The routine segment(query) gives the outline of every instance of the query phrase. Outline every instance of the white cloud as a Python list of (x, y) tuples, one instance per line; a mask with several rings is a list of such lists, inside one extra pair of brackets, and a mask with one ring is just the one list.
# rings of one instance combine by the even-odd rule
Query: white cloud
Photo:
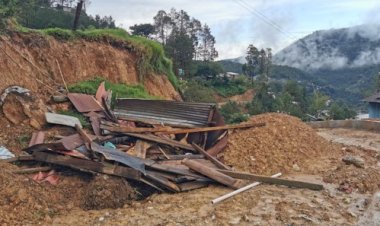
[[(190, 16), (197, 18), (203, 23), (207, 23), (210, 27), (216, 38), (220, 58), (231, 58), (244, 53), (247, 45), (252, 43), (260, 47), (272, 47), (275, 52), (301, 37), (302, 33), (291, 33), (290, 36), (297, 36), (292, 38), (283, 34), (261, 19), (251, 11), (256, 10), (270, 20), (280, 25), (282, 29), (288, 32), (319, 29), (328, 29), (333, 25), (346, 26), (351, 25), (352, 21), (357, 22), (358, 25), (363, 21), (357, 21), (358, 15), (364, 19), (370, 10), (379, 9), (373, 15), (379, 15), (380, 5), (377, 0), (319, 0), (311, 2), (310, 0), (203, 0), (112, 0), (107, 1), (101, 0), (93, 0), (88, 9), (89, 14), (111, 15), (116, 21), (117, 26), (122, 24), (125, 29), (135, 24), (152, 22), (153, 18), (157, 11), (162, 9), (168, 11), (173, 7), (177, 9), (182, 9), (188, 12)], [(244, 1), (243, 6), (237, 2)], [(328, 21), (324, 18), (333, 18)]]

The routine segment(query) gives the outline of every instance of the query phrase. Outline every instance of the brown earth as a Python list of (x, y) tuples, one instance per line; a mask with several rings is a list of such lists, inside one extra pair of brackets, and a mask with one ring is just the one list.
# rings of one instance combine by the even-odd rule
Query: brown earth
[(235, 95), (227, 98), (225, 97), (223, 97), (215, 93), (214, 96), (214, 97), (216, 101), (219, 105), (223, 105), (227, 103), (228, 101), (232, 101), (240, 103), (246, 103), (252, 101), (255, 95), (255, 90), (252, 89), (248, 89), (245, 93), (239, 95)]
[[(21, 33), (13, 33), (8, 36), (0, 36), (0, 76), (2, 80), (0, 84), (0, 91), (12, 85), (18, 85), (29, 89), (42, 95), (54, 90), (59, 86), (63, 86), (62, 80), (56, 60), (58, 61), (67, 84), (71, 84), (81, 81), (90, 79), (96, 76), (101, 76), (113, 82), (135, 85), (140, 83), (136, 61), (136, 57), (131, 53), (124, 49), (114, 47), (105, 41), (101, 42), (91, 42), (82, 40), (66, 41), (61, 41), (35, 33), (19, 34)], [(150, 74), (145, 76), (143, 83), (150, 94), (162, 97), (166, 99), (175, 100), (181, 99), (179, 95), (168, 80), (165, 75)]]
[(230, 134), (228, 147), (223, 156), (227, 164), (234, 166), (237, 170), (269, 175), (281, 172), (286, 173), (292, 171), (299, 171), (312, 173), (316, 170), (315, 166), (310, 167), (309, 162), (321, 159), (324, 161), (329, 161), (340, 153), (340, 149), (316, 134), (314, 130), (305, 124), (298, 118), (282, 114), (273, 113), (255, 116), (251, 118), (249, 122), (263, 122), (267, 124), (263, 127), (235, 131)]

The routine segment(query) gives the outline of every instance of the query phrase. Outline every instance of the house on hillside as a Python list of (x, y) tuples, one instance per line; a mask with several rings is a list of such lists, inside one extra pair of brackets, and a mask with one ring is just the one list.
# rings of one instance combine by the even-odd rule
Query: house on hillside
[(380, 90), (378, 90), (375, 94), (364, 99), (363, 101), (368, 103), (368, 106), (369, 118), (380, 118)]

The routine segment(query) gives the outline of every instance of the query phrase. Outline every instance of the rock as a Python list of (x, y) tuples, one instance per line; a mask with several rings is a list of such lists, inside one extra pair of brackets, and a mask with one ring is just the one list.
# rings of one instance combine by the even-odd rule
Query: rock
[(29, 120), (31, 121), (29, 122), (30, 126), (37, 130), (41, 130), (41, 126), (39, 122), (33, 118)]
[(292, 166), (293, 170), (297, 171), (297, 172), (301, 170), (300, 167), (296, 164), (295, 164)]
[(347, 164), (352, 164), (357, 167), (362, 168), (364, 168), (364, 159), (361, 158), (356, 156), (347, 155), (342, 158), (342, 161), (346, 163)]

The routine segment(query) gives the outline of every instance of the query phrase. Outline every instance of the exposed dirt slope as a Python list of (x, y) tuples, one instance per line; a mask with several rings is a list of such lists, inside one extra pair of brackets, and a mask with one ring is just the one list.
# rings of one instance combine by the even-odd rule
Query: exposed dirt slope
[[(4, 36), (0, 37), (0, 78), (1, 76), (0, 91), (11, 85), (19, 85), (35, 91), (48, 91), (47, 85), (55, 89), (58, 85), (63, 85), (58, 66), (56, 61), (58, 61), (66, 81), (69, 84), (84, 80), (87, 80), (95, 76), (102, 76), (113, 82), (117, 82), (135, 85), (139, 83), (139, 79), (136, 62), (136, 57), (131, 53), (124, 49), (114, 47), (105, 41), (101, 42), (91, 42), (82, 40), (68, 41), (59, 41), (53, 38), (34, 33), (21, 34), (19, 33), (14, 33), (9, 36)], [(152, 95), (160, 96), (166, 99), (181, 99), (165, 75), (145, 75), (144, 84), (148, 92)]]

